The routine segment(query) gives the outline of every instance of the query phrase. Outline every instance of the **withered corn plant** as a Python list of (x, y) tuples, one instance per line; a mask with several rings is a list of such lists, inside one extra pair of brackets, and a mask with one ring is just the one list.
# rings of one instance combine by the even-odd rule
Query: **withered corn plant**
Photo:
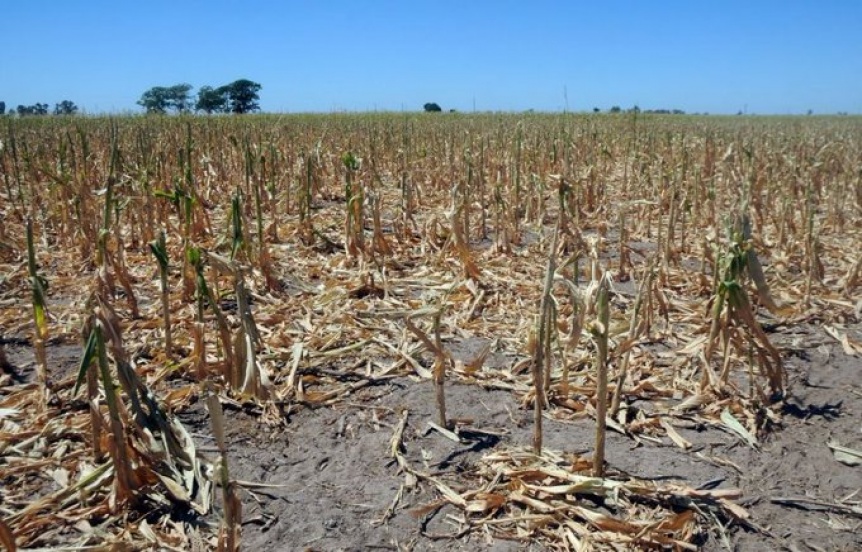
[[(109, 440), (106, 447), (111, 456), (115, 475), (113, 491), (115, 497), (112, 501), (115, 510), (123, 503), (132, 499), (134, 494), (143, 484), (138, 472), (133, 468), (120, 411), (121, 407), (117, 387), (114, 385), (109, 366), (105, 332), (116, 332), (116, 328), (106, 328), (112, 321), (106, 320), (105, 305), (102, 298), (97, 295), (94, 300), (98, 303), (85, 327), (85, 333), (89, 335), (83, 354), (74, 394), (77, 393), (84, 377), (84, 370), (90, 371), (95, 360), (97, 377), (101, 380), (108, 411)], [(95, 414), (99, 419), (99, 423), (93, 426), (101, 425), (101, 418), (95, 396), (90, 396), (90, 401)]]
[[(179, 421), (168, 412), (136, 372), (125, 349), (119, 317), (97, 285), (87, 302), (90, 313), (84, 325), (86, 341), (73, 394), (77, 393), (84, 380), (91, 374), (102, 383), (102, 391), (108, 412), (108, 423), (103, 423), (98, 394), (88, 386), (88, 397), (91, 408), (91, 419), (99, 422), (93, 425), (94, 432), (108, 426), (104, 435), (94, 435), (98, 444), (97, 452), (108, 449), (114, 473), (114, 483), (110, 501), (111, 509), (116, 511), (125, 506), (148, 509), (180, 506), (203, 515), (209, 511), (211, 500), (211, 483), (206, 474), (207, 464), (199, 459), (191, 437)], [(115, 385), (111, 367), (112, 363), (119, 385)]]
[(233, 337), (233, 364), (229, 366), (230, 374), (226, 380), (240, 395), (254, 397), (261, 400), (268, 398), (271, 385), (267, 373), (261, 366), (258, 360), (258, 351), (261, 345), (261, 338), (252, 313), (245, 279), (248, 269), (233, 260), (222, 257), (214, 253), (208, 253), (207, 258), (211, 266), (219, 273), (231, 278), (233, 285), (240, 325)]
[(601, 478), (604, 474), (605, 447), (608, 404), (608, 349), (609, 327), (609, 286), (607, 277), (602, 277), (599, 283), (596, 302), (597, 317), (589, 326), (589, 330), (595, 341), (597, 350), (594, 364), (596, 372), (596, 442), (593, 460), (593, 475)]
[[(218, 298), (206, 281), (205, 270), (207, 262), (207, 254), (198, 247), (190, 247), (187, 251), (189, 263), (195, 273), (196, 291), (196, 319), (199, 329), (199, 333), (196, 337), (196, 356), (199, 363), (199, 376), (206, 376), (206, 356), (204, 336), (205, 308), (209, 306), (215, 317), (223, 359), (221, 372), (226, 382), (235, 387), (240, 384), (234, 368), (235, 360), (230, 328), (228, 322), (221, 309)], [(197, 340), (200, 340), (200, 349), (197, 349)]]
[(559, 228), (554, 233), (548, 256), (548, 260), (540, 302), (535, 334), (536, 335), (532, 363), (532, 369), (534, 400), (534, 432), (532, 444), (534, 454), (541, 455), (543, 441), (542, 412), (546, 406), (546, 390), (549, 379), (551, 348), (551, 333), (556, 323), (556, 319), (554, 315), (552, 291), (557, 261), (556, 262)]
[(350, 151), (341, 156), (344, 167), (345, 222), (344, 224), (345, 246), (348, 255), (355, 258), (365, 251), (364, 230), (364, 193), (362, 184), (354, 181), (355, 177), (360, 166), (359, 161)]
[(446, 370), (452, 361), (451, 356), (444, 348), (440, 335), (440, 321), (444, 307), (445, 295), (441, 300), (440, 306), (435, 310), (432, 322), (433, 341), (407, 317), (404, 320), (406, 328), (418, 338), (430, 353), (434, 355), (434, 363), (432, 371), (432, 376), (435, 389), (435, 399), (437, 407), (439, 424), (444, 428), (449, 428), (446, 406), (445, 389)]
[(648, 316), (644, 311), (645, 298), (651, 295), (652, 286), (655, 274), (655, 258), (646, 266), (632, 309), (626, 340), (616, 349), (615, 354), (622, 356), (615, 382), (614, 390), (609, 411), (610, 418), (616, 417), (619, 412), (624, 388), (628, 374), (631, 356), (631, 351), (635, 344), (647, 327), (645, 320)]
[(225, 424), (223, 411), (217, 395), (210, 391), (206, 397), (207, 408), (209, 412), (219, 454), (219, 460), (215, 467), (217, 481), (222, 490), (223, 511), (222, 524), (219, 533), (217, 550), (221, 552), (237, 552), (240, 548), (240, 537), (242, 512), (236, 484), (230, 477), (225, 432)]
[[(719, 392), (730, 383), (729, 379), (733, 365), (732, 347), (741, 358), (748, 358), (759, 367), (759, 375), (765, 379), (769, 389), (768, 395), (763, 389), (758, 378), (752, 376), (753, 371), (749, 371), (751, 388), (757, 390), (760, 397), (766, 401), (782, 397), (785, 389), (786, 375), (780, 353), (773, 345), (757, 320), (754, 307), (746, 289), (747, 278), (751, 270), (750, 256), (752, 246), (750, 240), (745, 240), (742, 225), (730, 225), (727, 250), (717, 255), (716, 286), (713, 298), (711, 324), (704, 352), (706, 365), (701, 382), (701, 388), (710, 387)], [(710, 364), (713, 354), (717, 347), (721, 347), (721, 370), (717, 377)]]
[(169, 260), (165, 236), (165, 232), (161, 231), (158, 239), (149, 244), (150, 249), (158, 264), (159, 268), (162, 311), (165, 341), (165, 352), (168, 359), (173, 359), (173, 343), (170, 310), (170, 291), (168, 278), (169, 270)]
[(48, 369), (45, 346), (47, 337), (47, 306), (46, 301), (47, 281), (39, 274), (35, 251), (32, 220), (28, 217), (26, 226), (28, 270), (32, 297), (31, 301), (33, 312), (34, 333), (33, 338), (37, 369), (37, 376), (40, 392), (40, 405), (42, 409), (46, 408), (50, 393)]

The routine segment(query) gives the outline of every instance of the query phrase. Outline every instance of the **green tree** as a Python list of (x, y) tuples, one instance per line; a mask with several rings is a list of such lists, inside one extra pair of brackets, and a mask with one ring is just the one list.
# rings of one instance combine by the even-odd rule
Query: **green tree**
[(614, 106), (610, 108), (609, 112), (612, 113), (619, 113), (621, 112), (621, 108), (618, 106)]
[(227, 98), (228, 107), (231, 113), (242, 114), (260, 110), (259, 103), (259, 92), (262, 87), (259, 83), (254, 82), (247, 79), (240, 79), (215, 90), (222, 94)]
[(4, 115), (6, 110), (6, 106), (5, 101), (0, 101), (0, 115)]
[(156, 86), (144, 92), (141, 97), (137, 102), (137, 104), (143, 107), (147, 113), (156, 113), (161, 114), (166, 113), (169, 107), (168, 94), (168, 90), (166, 87)]
[(137, 104), (143, 107), (147, 113), (157, 113), (162, 114), (172, 110), (179, 112), (185, 112), (192, 108), (192, 101), (189, 94), (192, 88), (192, 85), (184, 83), (168, 87), (158, 86), (151, 88), (143, 93)]
[(441, 112), (442, 108), (436, 103), (430, 102), (424, 104), (423, 108), (425, 112)]
[(202, 86), (198, 92), (198, 97), (195, 108), (198, 111), (202, 111), (208, 114), (215, 113), (222, 113), (228, 111), (228, 96), (227, 98), (225, 87), (221, 87), (216, 89), (210, 86)]
[(18, 105), (17, 109), (17, 113), (22, 116), (37, 115), (48, 115), (48, 104), (41, 103), (37, 103), (30, 106)]
[(53, 110), (54, 115), (73, 115), (77, 113), (78, 109), (77, 105), (73, 102), (69, 100), (64, 100), (59, 103), (55, 104), (54, 111)]
[(189, 92), (193, 89), (192, 85), (187, 83), (183, 83), (172, 86), (168, 88), (168, 103), (171, 108), (177, 112), (186, 112), (192, 109), (193, 103)]

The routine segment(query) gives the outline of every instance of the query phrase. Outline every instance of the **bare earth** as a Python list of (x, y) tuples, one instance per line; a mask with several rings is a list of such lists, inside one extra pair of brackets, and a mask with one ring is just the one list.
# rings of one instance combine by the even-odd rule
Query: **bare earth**
[[(436, 500), (434, 490), (422, 485), (405, 491), (390, 520), (382, 521), (405, 479), (387, 453), (399, 411), (409, 409), (408, 426), (403, 437), (408, 461), (441, 476), (457, 490), (458, 482), (469, 482), (474, 464), (493, 448), (529, 446), (532, 431), (531, 412), (519, 405), (509, 392), (453, 383), (447, 386), (447, 403), (452, 417), (473, 420), (472, 427), (497, 435), (471, 435), (460, 445), (427, 428), (427, 421), (436, 419), (432, 383), (401, 378), (385, 385), (366, 388), (336, 407), (297, 411), (284, 430), (271, 431), (240, 410), (229, 413), (231, 474), (238, 479), (272, 487), (252, 487), (243, 496), (243, 548), (249, 550), (501, 550), (542, 550), (541, 546), (527, 542), (488, 540), (481, 534), (467, 534), (456, 539), (457, 524), (447, 517), (459, 514), (444, 507), (432, 516), (417, 515), (415, 510)], [(704, 550), (859, 550), (862, 545), (862, 516), (824, 511), (812, 503), (809, 511), (774, 503), (775, 499), (792, 498), (834, 503), (862, 490), (862, 469), (837, 463), (826, 443), (831, 437), (848, 447), (862, 446), (862, 362), (843, 354), (839, 345), (813, 325), (771, 335), (778, 345), (789, 345), (795, 338), (803, 347), (787, 361), (793, 392), (785, 407), (782, 424), (763, 438), (758, 451), (750, 448), (734, 435), (713, 429), (679, 431), (694, 446), (687, 452), (667, 442), (662, 447), (646, 442), (642, 445), (614, 432), (609, 434), (607, 457), (610, 469), (641, 478), (679, 480), (695, 488), (705, 484), (742, 489), (742, 503), (765, 533), (731, 529), (729, 544), (713, 534), (702, 546)], [(582, 454), (591, 452), (595, 426), (590, 419), (567, 423), (547, 419), (544, 446), (559, 451)], [(201, 446), (212, 445), (208, 419), (201, 405), (195, 405), (181, 417), (195, 431)], [(718, 466), (699, 459), (694, 452), (729, 461), (727, 466)]]

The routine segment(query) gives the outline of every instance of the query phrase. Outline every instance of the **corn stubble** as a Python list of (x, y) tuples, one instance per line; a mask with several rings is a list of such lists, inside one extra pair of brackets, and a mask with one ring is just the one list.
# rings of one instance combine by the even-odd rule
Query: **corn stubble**
[[(409, 463), (403, 452), (409, 406), (400, 415), (389, 453), (406, 477), (403, 489), (421, 483), (437, 490), (441, 498), (419, 514), (450, 504), (463, 513), (461, 530), (573, 550), (660, 547), (690, 550), (708, 531), (723, 537), (732, 524), (755, 530), (734, 489), (697, 490), (675, 483), (660, 485), (616, 474), (605, 451), (606, 431), (688, 445), (672, 425), (677, 414), (757, 440), (765, 420), (780, 421), (780, 401), (791, 393), (781, 350), (763, 326), (823, 319), (846, 355), (862, 355), (862, 343), (840, 323), (859, 319), (862, 260), (848, 244), (862, 243), (862, 183), (856, 170), (862, 137), (854, 120), (738, 120), (642, 117), (403, 115), (103, 119), (11, 120), (0, 140), (0, 260), (4, 267), (0, 332), (7, 337), (31, 336), (37, 380), (18, 382), (8, 366), (18, 353), (0, 348), (0, 451), (20, 460), (0, 460), (1, 543), (7, 547), (91, 546), (189, 549), (195, 543), (230, 551), (240, 549), (241, 512), (237, 482), (230, 477), (222, 400), (240, 401), (275, 427), (298, 408), (336, 405), (370, 386), (405, 377), (434, 386), (438, 428), (458, 441), (457, 404), (446, 404), (445, 385), (455, 382), (509, 390), (533, 411), (534, 437), (528, 449), (496, 447), (471, 468), (473, 478), (456, 486)], [(542, 422), (549, 418), (595, 420), (596, 436), (591, 459), (544, 448)], [(220, 458), (213, 464), (203, 459), (173, 412), (205, 397)], [(73, 378), (51, 362), (52, 340), (66, 340), (82, 326), (82, 360)], [(210, 516), (213, 484), (221, 486), (224, 514), (220, 529), (178, 524), (176, 515)], [(67, 526), (98, 515), (109, 521), (74, 543)], [(34, 477), (51, 457), (60, 490), (45, 491)], [(471, 359), (460, 356), (457, 344), (472, 338), (483, 340)], [(671, 409), (640, 410), (636, 403), (672, 397)], [(397, 515), (399, 495), (381, 519)], [(673, 354), (658, 354), (650, 343), (663, 343)]]

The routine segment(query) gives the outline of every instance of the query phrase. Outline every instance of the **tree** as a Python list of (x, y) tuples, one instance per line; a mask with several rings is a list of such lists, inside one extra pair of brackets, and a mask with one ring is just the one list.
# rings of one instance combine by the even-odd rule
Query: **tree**
[(55, 104), (54, 111), (53, 110), (54, 115), (73, 115), (79, 110), (75, 103), (69, 100), (64, 100), (59, 103)]
[(198, 111), (202, 111), (208, 114), (215, 113), (222, 113), (228, 111), (228, 98), (223, 87), (216, 89), (210, 86), (203, 86), (199, 89), (197, 102), (194, 108)]
[(48, 104), (41, 103), (37, 103), (30, 106), (18, 105), (17, 108), (17, 113), (22, 116), (37, 115), (48, 115)]
[(621, 112), (621, 108), (618, 106), (614, 106), (610, 108), (609, 112), (612, 113), (619, 113)]
[(441, 112), (442, 108), (436, 103), (430, 102), (424, 104), (423, 108), (425, 112)]
[(596, 107), (593, 108), (593, 113), (600, 113), (600, 108)]
[(145, 109), (147, 113), (156, 113), (161, 114), (166, 113), (169, 106), (168, 97), (168, 88), (157, 86), (145, 91), (137, 103)]
[(5, 101), (0, 101), (0, 115), (4, 115), (6, 110), (6, 106)]
[(158, 113), (162, 114), (171, 109), (177, 112), (183, 112), (187, 111), (193, 106), (189, 95), (192, 85), (184, 83), (168, 87), (158, 86), (152, 88), (143, 93), (137, 103), (145, 109), (147, 113)]
[(177, 112), (186, 112), (192, 109), (192, 100), (190, 96), (190, 92), (193, 87), (189, 84), (183, 83), (172, 86), (168, 88), (168, 105)]
[(240, 79), (214, 90), (226, 98), (230, 112), (238, 114), (242, 114), (260, 110), (258, 92), (263, 88), (259, 83), (256, 83), (247, 79)]

